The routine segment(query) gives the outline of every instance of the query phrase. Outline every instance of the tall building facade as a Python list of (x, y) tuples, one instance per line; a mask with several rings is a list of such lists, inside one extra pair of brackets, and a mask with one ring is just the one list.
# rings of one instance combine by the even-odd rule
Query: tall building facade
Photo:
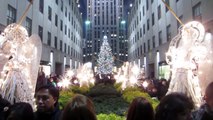
[[(57, 74), (62, 74), (67, 67), (76, 68), (83, 62), (82, 54), (83, 52), (82, 46), (83, 42), (82, 35), (82, 18), (77, 5), (76, 1), (70, 0), (33, 0), (33, 4), (27, 14), (27, 15), (22, 24), (28, 31), (29, 35), (33, 34), (37, 34), (40, 36), (42, 43), (42, 49), (41, 66), (46, 70), (47, 74), (53, 72)], [(0, 5), (0, 31), (2, 32), (7, 25), (12, 23), (16, 23), (20, 18), (23, 14), (28, 4), (30, 4), (30, 0), (0, 0), (1, 4)]]
[(103, 36), (107, 35), (108, 41), (112, 49), (112, 52), (114, 57), (115, 65), (120, 65), (125, 61), (127, 60), (127, 48), (126, 29), (126, 23), (124, 19), (123, 13), (124, 11), (123, 4), (123, 0), (87, 0), (87, 13), (86, 30), (86, 38), (84, 52), (84, 62), (91, 62), (93, 63), (93, 67), (97, 65), (98, 54), (100, 51), (100, 47), (102, 43), (103, 37)]
[[(130, 13), (128, 17), (129, 22), (128, 31), (128, 43), (129, 47), (128, 52), (128, 60), (134, 63), (137, 63), (141, 68), (145, 68), (147, 78), (148, 77), (154, 77), (159, 78), (161, 77), (168, 78), (169, 74), (164, 71), (169, 71), (169, 67), (165, 60), (165, 53), (167, 52), (169, 44), (172, 38), (178, 34), (178, 29), (180, 26), (180, 24), (167, 8), (161, 0), (135, 0), (132, 8)], [(213, 33), (213, 13), (212, 15), (213, 7), (213, 0), (165, 0), (167, 4), (171, 7), (179, 18), (184, 24), (190, 21), (196, 20), (201, 22), (205, 26), (206, 32)]]

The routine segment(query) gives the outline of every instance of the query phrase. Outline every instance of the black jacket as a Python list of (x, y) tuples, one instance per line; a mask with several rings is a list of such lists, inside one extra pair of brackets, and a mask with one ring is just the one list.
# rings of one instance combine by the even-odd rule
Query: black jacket
[(56, 107), (53, 112), (49, 113), (44, 113), (36, 111), (35, 114), (35, 120), (60, 120), (61, 111), (60, 111), (58, 107)]

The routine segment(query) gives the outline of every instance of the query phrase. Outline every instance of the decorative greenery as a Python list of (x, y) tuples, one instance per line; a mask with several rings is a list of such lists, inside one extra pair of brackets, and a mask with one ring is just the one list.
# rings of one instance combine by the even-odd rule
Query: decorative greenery
[(87, 87), (83, 87), (73, 86), (70, 88), (66, 90), (61, 91), (60, 96), (59, 102), (60, 104), (60, 108), (63, 108), (72, 97), (77, 93), (86, 95), (91, 98), (94, 104), (98, 119), (99, 120), (124, 120), (128, 109), (129, 104), (131, 103), (133, 99), (137, 97), (141, 97), (141, 96), (147, 99), (152, 105), (154, 109), (159, 104), (159, 100), (153, 100), (147, 93), (136, 87), (129, 87), (124, 90), (121, 89), (120, 84), (115, 84), (114, 86), (109, 84), (99, 84), (91, 88)]
[(74, 94), (76, 94), (71, 91), (65, 90), (67, 91), (64, 90), (60, 92), (59, 102), (60, 108), (61, 109), (63, 109), (65, 106), (71, 99), (74, 95)]
[(77, 86), (72, 86), (70, 89), (72, 92), (80, 94), (84, 94), (84, 95), (88, 93), (90, 91), (90, 87), (84, 86), (81, 87)]
[(159, 103), (159, 101), (151, 98), (147, 93), (139, 91), (127, 91), (125, 92), (124, 92), (122, 96), (124, 99), (125, 100), (129, 103), (131, 103), (134, 98), (139, 97), (143, 97), (147, 99), (152, 105), (155, 110), (156, 107)]
[(72, 86), (68, 89), (67, 89), (60, 91), (60, 95), (59, 100), (60, 109), (63, 109), (65, 106), (71, 99), (75, 94), (82, 94), (86, 95), (89, 91), (90, 88), (86, 86), (78, 87), (80, 86)]
[(122, 88), (121, 87), (122, 83), (116, 83), (115, 82), (114, 87), (120, 94), (122, 92)]
[(120, 116), (119, 116), (115, 114), (98, 114), (97, 116), (98, 120), (124, 120), (127, 118)]
[(115, 85), (116, 89), (122, 93), (122, 96), (125, 101), (129, 103), (131, 103), (134, 98), (139, 97), (143, 97), (147, 99), (152, 105), (154, 109), (156, 108), (159, 103), (159, 101), (155, 99), (152, 99), (149, 95), (149, 94), (141, 90), (140, 88), (136, 87), (128, 87), (124, 90), (122, 92), (121, 88), (121, 84), (115, 84), (114, 87)]
[(91, 88), (88, 94), (90, 96), (94, 97), (95, 96), (110, 95), (115, 95), (119, 96), (121, 94), (118, 92), (117, 91), (111, 84), (106, 84), (102, 83), (100, 84), (99, 84)]
[(95, 108), (97, 114), (102, 114), (100, 113), (108, 114), (113, 113), (121, 116), (125, 116), (127, 110), (129, 105), (123, 98), (122, 100), (122, 97), (115, 96), (111, 96), (107, 95), (108, 96), (101, 96), (93, 98), (93, 100)]

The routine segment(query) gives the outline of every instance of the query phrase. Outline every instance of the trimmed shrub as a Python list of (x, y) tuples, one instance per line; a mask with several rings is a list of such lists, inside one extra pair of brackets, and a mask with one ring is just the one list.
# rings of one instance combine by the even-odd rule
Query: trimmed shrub
[(124, 120), (127, 118), (120, 116), (119, 116), (115, 114), (98, 114), (97, 116), (98, 120)]
[(71, 99), (74, 95), (74, 94), (76, 94), (71, 91), (61, 91), (60, 94), (59, 99), (59, 103), (60, 107), (59, 105), (60, 109), (63, 109), (65, 106)]

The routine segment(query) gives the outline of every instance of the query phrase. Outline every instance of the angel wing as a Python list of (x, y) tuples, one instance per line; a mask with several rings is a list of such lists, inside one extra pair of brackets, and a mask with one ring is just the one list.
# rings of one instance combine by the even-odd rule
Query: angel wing
[(38, 73), (40, 61), (41, 60), (42, 44), (39, 36), (35, 34), (33, 34), (29, 39), (29, 40), (24, 43), (22, 49), (22, 53), (28, 61), (28, 64), (26, 66), (32, 86), (33, 90), (35, 90)]

